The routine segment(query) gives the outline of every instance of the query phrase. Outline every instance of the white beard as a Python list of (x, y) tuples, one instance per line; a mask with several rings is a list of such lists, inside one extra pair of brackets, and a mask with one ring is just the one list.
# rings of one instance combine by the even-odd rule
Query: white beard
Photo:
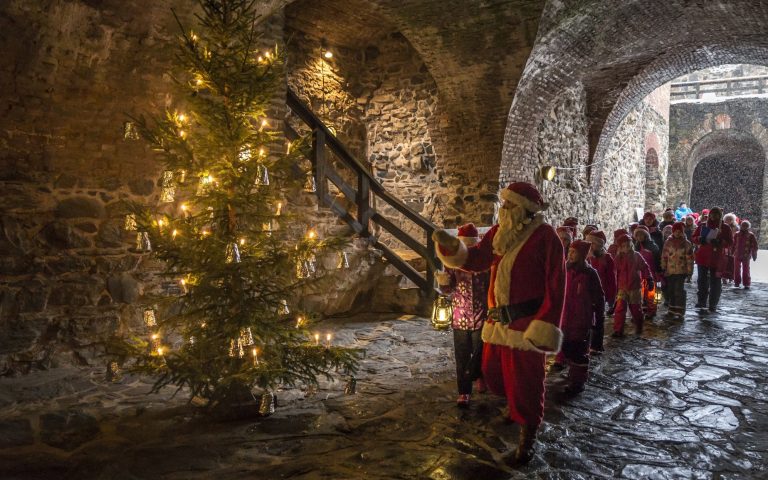
[(526, 210), (520, 206), (516, 206), (512, 208), (499, 208), (499, 227), (493, 239), (493, 245), (494, 253), (501, 256), (510, 251), (516, 246), (525, 228), (532, 221), (527, 215)]

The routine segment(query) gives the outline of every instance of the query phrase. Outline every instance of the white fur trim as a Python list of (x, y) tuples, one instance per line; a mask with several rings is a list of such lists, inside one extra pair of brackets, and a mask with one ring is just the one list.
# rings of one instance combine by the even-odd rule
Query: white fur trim
[(561, 347), (563, 338), (563, 332), (557, 327), (547, 322), (540, 320), (532, 320), (525, 332), (512, 329), (507, 325), (497, 322), (486, 322), (483, 327), (481, 336), (484, 343), (505, 346), (516, 350), (531, 351), (546, 353), (558, 353)]
[(532, 345), (524, 339), (524, 332), (511, 329), (507, 325), (497, 322), (486, 322), (483, 327), (481, 335), (483, 342), (496, 345), (506, 346), (518, 350), (536, 351)]
[(517, 193), (507, 188), (502, 190), (500, 195), (502, 199), (507, 200), (517, 205), (521, 206), (527, 210), (534, 213), (542, 211), (547, 209), (549, 205), (546, 203), (540, 205)]
[(563, 339), (563, 331), (554, 324), (541, 320), (532, 320), (522, 337), (535, 348), (533, 349), (548, 353), (558, 353), (561, 347)]
[(514, 263), (519, 252), (533, 233), (544, 223), (544, 218), (540, 215), (536, 215), (531, 223), (528, 224), (525, 231), (523, 231), (512, 250), (505, 253), (496, 268), (496, 273), (493, 287), (494, 291), (495, 305), (500, 306), (508, 305), (511, 286), (511, 276)]
[(460, 241), (459, 246), (457, 252), (453, 255), (443, 255), (440, 250), (440, 247), (436, 248), (436, 252), (439, 259), (447, 266), (453, 268), (461, 268), (467, 260), (468, 256), (468, 248), (464, 243)]

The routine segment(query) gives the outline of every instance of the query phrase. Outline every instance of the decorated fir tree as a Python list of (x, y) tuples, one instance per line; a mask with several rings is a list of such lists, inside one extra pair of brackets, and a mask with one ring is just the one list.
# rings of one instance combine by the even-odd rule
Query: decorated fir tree
[(134, 118), (138, 131), (152, 146), (165, 165), (159, 206), (133, 206), (139, 247), (163, 261), (168, 281), (179, 282), (181, 291), (152, 302), (159, 306), (145, 310), (146, 331), (113, 344), (112, 354), (128, 360), (132, 370), (156, 376), (156, 390), (167, 385), (190, 388), (192, 396), (204, 399), (212, 406), (240, 402), (253, 391), (268, 391), (280, 385), (312, 384), (340, 369), (354, 370), (355, 356), (351, 350), (332, 346), (330, 338), (318, 338), (310, 326), (310, 314), (294, 309), (296, 297), (307, 282), (317, 281), (316, 258), (341, 244), (337, 239), (322, 239), (292, 211), (290, 199), (300, 194), (307, 177), (295, 174), (304, 143), (287, 149), (275, 121), (268, 118), (269, 104), (280, 98), (284, 82), (281, 56), (277, 48), (259, 49), (257, 0), (199, 0), (200, 9), (194, 30), (181, 25), (176, 70), (171, 73), (177, 88), (174, 106), (158, 116)]

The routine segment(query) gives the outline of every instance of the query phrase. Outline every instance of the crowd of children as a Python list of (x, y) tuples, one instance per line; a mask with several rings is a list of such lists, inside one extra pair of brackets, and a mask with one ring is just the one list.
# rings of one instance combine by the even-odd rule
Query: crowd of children
[[(685, 283), (692, 282), (694, 264), (698, 265), (697, 298), (696, 308), (716, 312), (723, 285), (732, 282), (735, 287), (751, 288), (750, 261), (756, 260), (758, 248), (756, 237), (750, 230), (750, 222), (731, 213), (726, 215), (717, 207), (697, 213), (693, 212), (682, 202), (677, 210), (666, 209), (660, 222), (654, 212), (646, 212), (640, 221), (613, 232), (613, 243), (608, 247), (606, 234), (595, 225), (588, 225), (579, 233), (577, 218), (569, 217), (556, 229), (566, 256), (567, 277), (561, 326), (564, 336), (563, 345), (552, 366), (556, 370), (569, 369), (567, 393), (577, 394), (582, 391), (587, 380), (590, 356), (603, 352), (605, 314), (613, 316), (613, 338), (623, 338), (626, 316), (629, 310), (635, 334), (642, 334), (645, 319), (655, 317), (659, 303), (663, 303), (670, 318), (683, 319), (686, 309)], [(443, 293), (452, 293), (454, 341), (459, 395), (457, 405), (468, 407), (474, 381), (480, 391), (484, 390), (479, 366), (482, 353), (481, 330), (487, 314), (488, 272), (472, 273), (451, 269), (437, 277)], [(480, 239), (474, 225), (468, 224), (459, 228), (459, 238), (469, 246)]]

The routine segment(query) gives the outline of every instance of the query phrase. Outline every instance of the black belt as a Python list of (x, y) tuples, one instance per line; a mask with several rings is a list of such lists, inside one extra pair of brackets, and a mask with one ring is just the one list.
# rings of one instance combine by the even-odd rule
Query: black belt
[(508, 324), (520, 318), (532, 316), (538, 311), (543, 303), (543, 298), (536, 298), (528, 301), (510, 305), (506, 305), (501, 307), (496, 307), (489, 310), (489, 318), (503, 324)]

